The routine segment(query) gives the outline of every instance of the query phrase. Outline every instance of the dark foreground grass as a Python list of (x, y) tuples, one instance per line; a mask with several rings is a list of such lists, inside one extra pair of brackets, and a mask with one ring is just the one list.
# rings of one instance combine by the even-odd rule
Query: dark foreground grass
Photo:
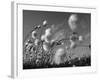
[(64, 63), (58, 65), (54, 64), (46, 63), (47, 64), (44, 63), (36, 64), (33, 62), (31, 62), (31, 61), (24, 64), (23, 65), (23, 69), (38, 69), (51, 68), (56, 68), (69, 67), (78, 67), (91, 66), (91, 57), (84, 57), (79, 60), (78, 58), (72, 59), (74, 60), (67, 61)]

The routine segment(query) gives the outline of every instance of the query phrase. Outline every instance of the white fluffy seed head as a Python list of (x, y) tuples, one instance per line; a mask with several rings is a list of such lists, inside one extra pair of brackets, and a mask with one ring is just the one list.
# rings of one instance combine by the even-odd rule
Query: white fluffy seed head
[(71, 42), (70, 47), (71, 49), (75, 47), (75, 45), (76, 45), (74, 41), (70, 40), (70, 44)]
[(39, 42), (39, 40), (37, 39), (35, 39), (34, 44), (37, 46)]
[(83, 40), (83, 36), (79, 36), (79, 41), (82, 41)]
[(54, 58), (54, 63), (58, 65), (62, 62), (61, 57), (64, 53), (64, 49), (63, 48), (59, 48), (56, 52)]
[(45, 35), (47, 36), (51, 35), (51, 28), (49, 28), (45, 30)]
[(41, 37), (41, 40), (44, 40), (45, 38), (45, 36), (43, 34)]
[(35, 39), (36, 37), (36, 31), (33, 31), (32, 34), (32, 38)]
[(77, 14), (72, 14), (69, 18), (70, 21), (77, 21), (78, 19)]
[(77, 14), (73, 14), (69, 17), (68, 22), (69, 26), (72, 31), (74, 31), (77, 27), (77, 23), (76, 22), (78, 21), (78, 17)]
[(49, 28), (45, 30), (45, 34), (41, 36), (41, 40), (43, 40), (48, 43), (49, 42), (48, 38), (51, 34), (51, 29)]
[(43, 45), (43, 47), (44, 51), (48, 51), (48, 46), (45, 42)]
[(40, 25), (36, 26), (39, 28), (42, 26)]
[(47, 20), (44, 20), (43, 22), (43, 26), (47, 25)]

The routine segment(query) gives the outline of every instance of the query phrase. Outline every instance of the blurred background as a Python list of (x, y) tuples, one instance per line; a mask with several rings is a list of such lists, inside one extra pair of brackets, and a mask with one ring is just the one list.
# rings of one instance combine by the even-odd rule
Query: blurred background
[[(60, 29), (65, 29), (66, 32), (71, 32), (71, 31), (68, 24), (68, 19), (71, 14), (76, 14), (78, 15), (78, 19), (79, 19), (77, 23), (78, 23), (78, 25), (77, 32), (81, 35), (85, 35), (90, 32), (91, 28), (90, 25), (91, 27), (91, 22), (90, 24), (91, 20), (91, 14), (83, 13), (75, 13), (71, 12), (73, 13), (65, 12), (58, 12), (54, 11), (56, 12), (46, 11), (36, 11), (32, 10), (34, 11), (28, 10), (23, 10), (23, 39), (25, 40), (29, 34), (34, 28), (34, 27), (38, 25), (42, 25), (43, 20), (47, 20), (48, 24), (47, 28), (50, 27), (52, 26), (50, 25), (54, 25), (54, 27), (56, 27)], [(39, 34), (40, 34), (40, 33), (45, 31), (46, 30), (42, 29)]]

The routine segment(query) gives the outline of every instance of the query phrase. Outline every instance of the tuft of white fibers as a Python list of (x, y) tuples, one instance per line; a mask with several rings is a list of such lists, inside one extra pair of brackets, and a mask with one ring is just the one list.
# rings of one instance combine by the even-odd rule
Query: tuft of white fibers
[(39, 42), (39, 40), (37, 39), (35, 39), (34, 44), (37, 46)]
[(33, 31), (32, 34), (32, 38), (35, 39), (36, 39), (36, 31)]
[(76, 45), (74, 41), (70, 40), (70, 44), (71, 42), (70, 47), (71, 49), (75, 47), (75, 45)]
[(49, 28), (45, 30), (45, 34), (46, 36), (50, 36), (51, 34), (51, 28)]
[(80, 35), (79, 37), (79, 41), (83, 41), (83, 36)]
[(47, 25), (47, 20), (44, 20), (43, 22), (43, 26)]
[(50, 42), (48, 38), (50, 35), (51, 37), (51, 28), (47, 28), (45, 31), (45, 34), (41, 36), (41, 40), (42, 40), (46, 41), (43, 43), (43, 49), (46, 51), (48, 51), (48, 47), (47, 43), (51, 43)]
[(41, 40), (44, 40), (45, 38), (45, 36), (43, 35), (41, 35)]
[(78, 18), (77, 14), (74, 14), (70, 15), (70, 16), (68, 20), (68, 23), (71, 30), (73, 31), (77, 28), (77, 24)]
[(43, 40), (48, 43), (49, 43), (48, 37), (51, 35), (51, 28), (49, 28), (45, 30), (45, 34), (41, 36), (41, 40)]
[(61, 57), (64, 53), (64, 49), (62, 48), (58, 48), (60, 49), (57, 49), (54, 57), (53, 62), (58, 65), (61, 63), (62, 63)]
[(48, 51), (48, 46), (44, 41), (43, 46), (44, 51)]
[(39, 28), (41, 28), (41, 25), (36, 26)]

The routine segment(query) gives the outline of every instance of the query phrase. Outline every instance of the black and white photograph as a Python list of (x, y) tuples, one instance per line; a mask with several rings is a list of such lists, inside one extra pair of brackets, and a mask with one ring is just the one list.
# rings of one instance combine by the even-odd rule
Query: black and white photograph
[(91, 13), (73, 12), (50, 11), (32, 10), (23, 10), (23, 49), (22, 56), (23, 54), (23, 68), (24, 70), (31, 69), (35, 69), (60, 68), (82, 67), (91, 66)]

